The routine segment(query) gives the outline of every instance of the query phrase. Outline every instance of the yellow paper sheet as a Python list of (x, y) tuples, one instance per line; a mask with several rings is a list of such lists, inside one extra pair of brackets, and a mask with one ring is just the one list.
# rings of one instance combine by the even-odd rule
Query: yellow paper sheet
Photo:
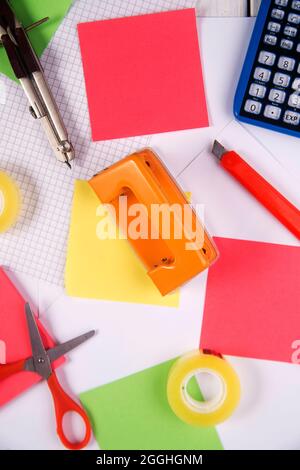
[(65, 285), (67, 294), (71, 296), (135, 303), (149, 304), (172, 307), (179, 307), (179, 291), (163, 297), (147, 274), (145, 268), (134, 252), (127, 240), (121, 239), (113, 239), (100, 240), (96, 234), (96, 228), (99, 217), (95, 214), (100, 201), (86, 181), (77, 180), (75, 184), (67, 256), (65, 275)]

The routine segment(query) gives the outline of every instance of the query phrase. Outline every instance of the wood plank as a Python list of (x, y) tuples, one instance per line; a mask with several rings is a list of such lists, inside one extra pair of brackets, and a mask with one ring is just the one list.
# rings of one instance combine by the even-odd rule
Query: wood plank
[(227, 17), (234, 16), (247, 16), (247, 0), (198, 0), (196, 5), (197, 11), (197, 15), (202, 16), (223, 16)]
[(257, 16), (258, 11), (261, 3), (261, 0), (251, 0), (251, 7), (250, 5), (251, 12), (251, 16)]

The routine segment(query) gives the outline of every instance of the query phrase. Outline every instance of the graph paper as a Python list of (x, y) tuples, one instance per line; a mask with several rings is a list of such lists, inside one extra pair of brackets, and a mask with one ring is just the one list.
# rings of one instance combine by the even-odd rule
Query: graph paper
[(20, 86), (5, 77), (0, 78), (0, 122), (1, 126), (0, 149), (0, 168), (17, 181), (22, 195), (22, 211), (17, 223), (8, 233), (0, 235), (0, 264), (9, 268), (58, 285), (63, 285), (65, 260), (73, 191), (74, 180), (90, 178), (97, 172), (131, 152), (149, 144), (150, 136), (101, 142), (92, 142), (83, 74), (77, 34), (77, 23), (87, 21), (126, 16), (195, 6), (196, 1), (184, 0), (101, 0), (75, 0), (71, 8), (42, 57), (41, 61), (51, 89), (57, 102), (76, 152), (76, 159), (73, 164), (72, 172), (57, 162), (39, 123), (29, 115), (28, 104)]

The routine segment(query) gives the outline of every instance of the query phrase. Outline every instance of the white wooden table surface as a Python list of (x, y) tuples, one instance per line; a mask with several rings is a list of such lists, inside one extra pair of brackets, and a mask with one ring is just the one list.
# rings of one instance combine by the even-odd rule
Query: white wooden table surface
[(197, 9), (199, 16), (256, 16), (261, 0), (197, 0)]

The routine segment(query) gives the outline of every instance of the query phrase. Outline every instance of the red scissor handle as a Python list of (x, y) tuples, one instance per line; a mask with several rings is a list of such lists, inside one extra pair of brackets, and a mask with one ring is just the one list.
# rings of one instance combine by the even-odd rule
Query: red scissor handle
[[(91, 435), (91, 425), (88, 417), (83, 408), (78, 405), (75, 401), (68, 396), (59, 383), (55, 373), (52, 373), (47, 382), (50, 389), (53, 398), (55, 409), (57, 425), (57, 433), (61, 441), (66, 448), (73, 450), (79, 450), (85, 447), (89, 443)], [(78, 414), (83, 420), (85, 424), (86, 431), (85, 436), (81, 442), (71, 442), (66, 436), (64, 432), (63, 425), (63, 418), (68, 412), (72, 412)]]
[(26, 360), (22, 360), (7, 364), (0, 364), (0, 381), (8, 378), (16, 373), (24, 371), (25, 364)]

